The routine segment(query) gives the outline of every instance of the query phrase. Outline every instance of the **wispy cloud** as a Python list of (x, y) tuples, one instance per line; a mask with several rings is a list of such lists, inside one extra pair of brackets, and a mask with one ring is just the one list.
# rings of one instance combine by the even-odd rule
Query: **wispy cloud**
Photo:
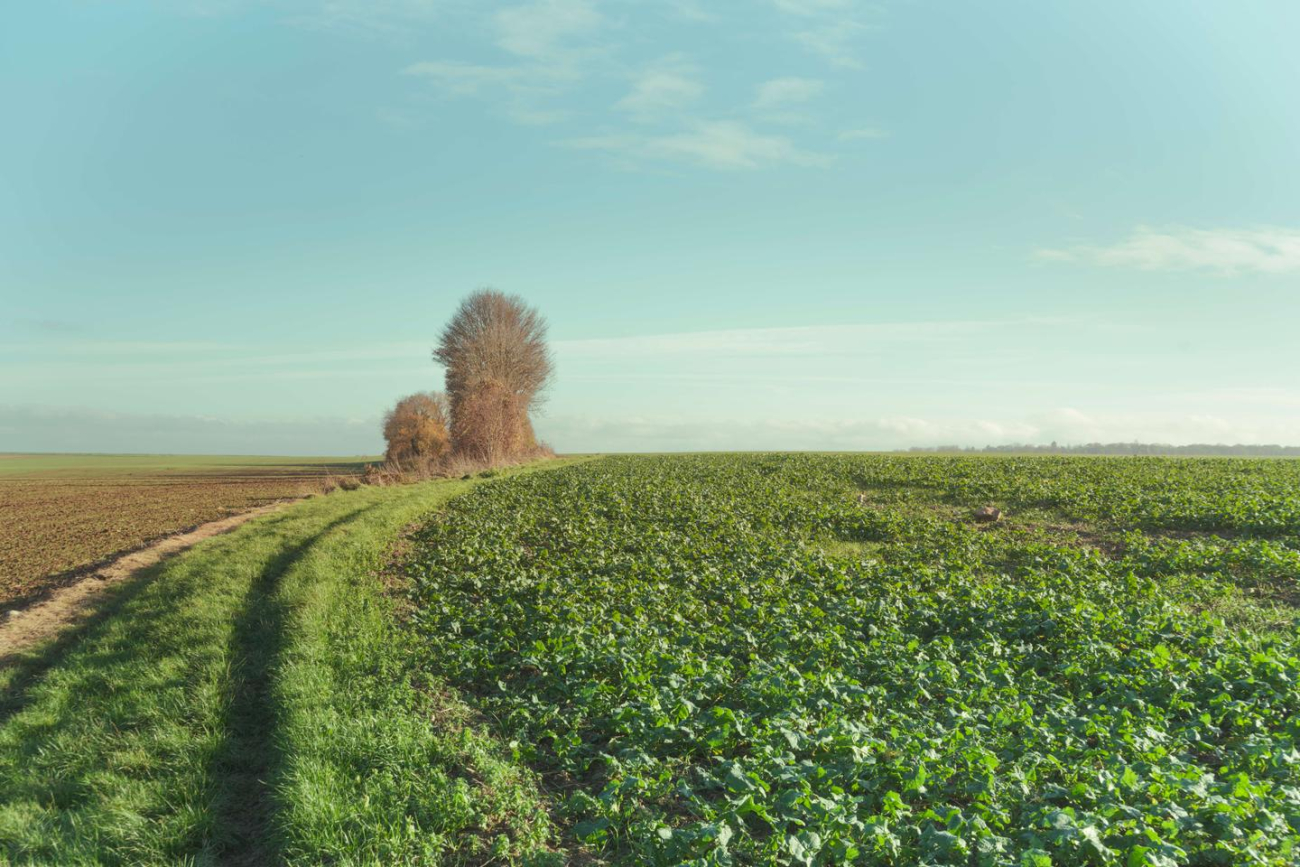
[(833, 65), (848, 68), (859, 68), (863, 67), (857, 44), (861, 36), (870, 29), (867, 18), (880, 15), (881, 7), (877, 4), (864, 6), (855, 0), (771, 0), (774, 7), (797, 21), (790, 31), (791, 38), (807, 50), (819, 55)]
[(680, 19), (699, 23), (717, 21), (717, 15), (705, 8), (705, 4), (699, 0), (669, 0), (669, 6), (672, 11), (673, 16)]
[(785, 107), (805, 102), (818, 96), (824, 88), (824, 82), (817, 79), (794, 77), (785, 77), (765, 81), (757, 87), (753, 106), (761, 110)]
[(704, 91), (704, 86), (697, 80), (698, 70), (680, 54), (673, 54), (659, 60), (639, 72), (634, 78), (631, 91), (616, 103), (615, 107), (630, 114), (639, 121), (650, 121), (667, 113), (679, 111), (698, 100)]
[(1268, 226), (1240, 229), (1198, 229), (1178, 226), (1160, 229), (1139, 225), (1128, 238), (1110, 245), (1085, 244), (1059, 248), (1039, 249), (1035, 254), (1040, 258), (1054, 261), (1082, 263), (1112, 267), (1127, 267), (1153, 271), (1207, 270), (1227, 275), (1246, 273), (1280, 274), (1300, 271), (1300, 229)]
[[(491, 98), (500, 111), (513, 122), (528, 126), (553, 124), (569, 116), (566, 110), (555, 107), (552, 101), (574, 82), (576, 74), (574, 68), (567, 65), (551, 66), (542, 65), (498, 66), (475, 64), (452, 60), (415, 62), (404, 69), (403, 74), (423, 79), (443, 98), (459, 98), (476, 97)], [(401, 122), (411, 126), (410, 115), (402, 114)]]
[(1234, 388), (1218, 388), (1195, 392), (1190, 397), (1207, 405), (1218, 406), (1228, 405), (1261, 408), (1269, 411), (1280, 410), (1300, 410), (1300, 389), (1263, 386), (1246, 386)]
[(516, 68), (473, 64), (454, 60), (414, 62), (403, 70), (403, 74), (425, 78), (445, 94), (455, 96), (475, 95), (490, 87), (509, 87), (520, 82), (523, 70)]
[(1044, 324), (1055, 320), (1035, 319), (1031, 320), (970, 320), (901, 322), (730, 329), (560, 341), (554, 345), (563, 358), (636, 357), (666, 358), (683, 355), (695, 357), (719, 356), (758, 356), (827, 355), (846, 347), (877, 346), (885, 341), (898, 341), (913, 344), (965, 335), (971, 335), (1010, 325)]
[(1139, 441), (1179, 444), (1202, 443), (1300, 443), (1300, 423), (1293, 419), (1254, 423), (1196, 414), (1093, 414), (1070, 407), (1058, 407), (1020, 417), (982, 418), (937, 418), (907, 415), (889, 415), (865, 418), (827, 417), (778, 417), (746, 420), (676, 416), (626, 416), (615, 418), (563, 415), (538, 420), (540, 436), (566, 451), (781, 450), (875, 450), (944, 445), (975, 446), (1058, 441), (1063, 444)]
[(808, 50), (820, 55), (835, 65), (856, 69), (864, 66), (855, 49), (857, 38), (868, 28), (853, 21), (840, 21), (833, 23), (809, 28), (794, 33), (794, 39)]
[(873, 127), (866, 127), (847, 130), (840, 133), (837, 138), (841, 142), (864, 140), (872, 140), (888, 138), (891, 134), (886, 130)]
[(842, 13), (852, 10), (855, 5), (854, 0), (772, 0), (773, 4), (782, 11), (792, 14), (804, 16), (814, 16), (829, 13)]
[[(629, 27), (624, 13), (614, 16), (594, 0), (535, 0), (486, 13), (462, 4), (458, 8), (490, 42), (488, 53), (467, 57), (432, 57), (403, 67), (404, 75), (422, 80), (442, 98), (480, 98), (488, 109), (526, 126), (570, 121), (574, 129), (551, 143), (575, 149), (602, 152), (621, 168), (673, 162), (720, 170), (754, 169), (786, 165), (821, 166), (833, 160), (825, 151), (836, 142), (832, 131), (818, 147), (804, 140), (818, 129), (814, 112), (828, 82), (816, 77), (785, 76), (736, 85), (732, 69), (708, 88), (710, 70), (678, 51), (652, 60), (629, 59), (630, 45), (615, 38)], [(843, 66), (853, 65), (850, 42), (865, 26), (861, 20), (869, 9), (856, 0), (770, 0), (765, 21)], [(675, 0), (654, 11), (661, 21), (725, 28), (729, 15), (695, 0)], [(628, 89), (613, 99), (599, 97), (608, 110), (603, 118), (584, 99), (620, 77), (628, 80)], [(380, 115), (390, 125), (412, 127), (411, 114), (390, 109)], [(840, 141), (868, 134), (842, 135)]]
[[(860, 418), (794, 416), (744, 419), (665, 415), (630, 415), (599, 417), (565, 414), (537, 418), (538, 433), (562, 452), (779, 449), (860, 450), (905, 448), (913, 446), (1045, 443), (1054, 440), (1063, 444), (1130, 441), (1189, 443), (1300, 443), (1300, 421), (1290, 418), (1254, 422), (1228, 419), (1213, 415), (1165, 413), (1101, 414), (1066, 406), (1017, 417), (974, 417), (940, 418), (902, 414)], [(6, 448), (19, 451), (199, 453), (214, 454), (361, 455), (378, 453), (382, 446), (379, 417), (321, 417), (245, 418), (199, 415), (122, 413), (90, 408), (0, 404), (0, 431)]]
[(537, 419), (538, 435), (563, 451), (646, 452), (650, 451), (751, 450), (862, 450), (885, 449), (959, 441), (998, 442), (1024, 438), (1034, 430), (1026, 424), (1011, 426), (999, 422), (975, 420), (969, 423), (938, 422), (908, 417), (888, 417), (869, 419), (821, 418), (777, 418), (750, 420), (651, 415), (598, 418), (587, 416), (562, 415)]
[(744, 170), (776, 165), (823, 166), (830, 162), (827, 156), (801, 149), (785, 136), (761, 133), (742, 123), (731, 121), (700, 121), (683, 131), (660, 135), (616, 134), (568, 139), (560, 143), (571, 148), (604, 152), (627, 164), (636, 164), (648, 161), (681, 162), (714, 169)]
[(12, 320), (18, 327), (49, 333), (74, 333), (82, 330), (83, 326), (79, 323), (71, 320), (55, 318), (33, 318), (22, 317)]
[(517, 56), (543, 61), (570, 60), (575, 50), (572, 39), (589, 35), (601, 27), (603, 18), (591, 0), (538, 0), (532, 3), (500, 10), (494, 18), (498, 33), (497, 44), (506, 51)]
[(307, 29), (344, 31), (365, 36), (396, 37), (406, 36), (414, 29), (436, 19), (448, 6), (447, 0), (326, 0), (288, 19), (289, 23)]
[(141, 374), (181, 378), (199, 377), (211, 373), (246, 372), (252, 376), (271, 376), (273, 371), (331, 376), (346, 373), (348, 368), (374, 367), (372, 363), (394, 361), (415, 362), (423, 365), (431, 356), (428, 342), (395, 341), (374, 345), (340, 346), (328, 349), (288, 349), (280, 345), (231, 343), (203, 340), (177, 341), (58, 340), (35, 343), (0, 343), (0, 356), (31, 360), (6, 380), (55, 378), (69, 371), (85, 370), (88, 376), (108, 376), (120, 374)]
[(0, 429), (6, 448), (18, 451), (101, 452), (129, 453), (190, 454), (374, 455), (382, 449), (379, 417), (326, 417), (240, 418), (197, 415), (121, 413), (81, 407), (25, 405), (0, 405)]
[(601, 30), (604, 19), (590, 0), (538, 0), (532, 3), (505, 8), (495, 13), (489, 22), (496, 44), (508, 57), (501, 63), (475, 63), (445, 58), (412, 63), (403, 69), (404, 74), (423, 78), (445, 97), (460, 97), (496, 94), (504, 98), (504, 114), (519, 124), (532, 125), (555, 123), (568, 115), (548, 101), (581, 83), (586, 74), (586, 63), (604, 50), (591, 40)]

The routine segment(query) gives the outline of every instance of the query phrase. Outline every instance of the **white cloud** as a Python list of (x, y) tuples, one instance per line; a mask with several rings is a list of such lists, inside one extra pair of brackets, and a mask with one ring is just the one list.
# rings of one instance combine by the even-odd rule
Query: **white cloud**
[(861, 419), (832, 418), (706, 419), (681, 416), (627, 416), (616, 418), (562, 415), (538, 419), (536, 424), (540, 437), (562, 451), (575, 452), (599, 451), (636, 452), (716, 450), (725, 451), (762, 450), (878, 450), (969, 441), (981, 444), (1006, 441), (1032, 432), (1032, 426), (1023, 423), (1008, 425), (992, 421), (944, 422), (901, 416)]
[(1027, 319), (1013, 322), (995, 320), (931, 321), (732, 329), (559, 341), (553, 344), (561, 358), (663, 358), (681, 355), (700, 357), (720, 356), (777, 356), (808, 355), (821, 357), (840, 350), (880, 345), (885, 342), (900, 342), (911, 345), (928, 341), (978, 333), (1012, 325), (1041, 325), (1053, 320)]
[(877, 16), (883, 10), (879, 4), (863, 5), (855, 0), (771, 0), (776, 9), (790, 16), (798, 23), (789, 31), (792, 39), (807, 50), (819, 55), (834, 65), (849, 68), (862, 68), (856, 44), (858, 40), (870, 27), (864, 20), (868, 15)]
[(707, 10), (701, 0), (670, 0), (669, 4), (676, 18), (699, 23), (717, 21), (717, 16), (712, 12)]
[(534, 107), (525, 101), (508, 107), (505, 113), (508, 118), (518, 124), (528, 126), (541, 126), (557, 123), (569, 117), (569, 112), (558, 109), (550, 109)]
[(289, 19), (289, 23), (308, 29), (345, 31), (360, 35), (391, 37), (401, 37), (435, 19), (447, 6), (446, 0), (326, 0), (310, 10)]
[(1300, 389), (1263, 386), (1216, 389), (1195, 393), (1193, 397), (1209, 404), (1219, 406), (1225, 405), (1252, 406), (1270, 411), (1283, 410), (1300, 410)]
[(808, 101), (821, 93), (825, 83), (816, 79), (793, 77), (783, 77), (764, 82), (757, 88), (754, 104), (757, 109), (766, 109), (777, 108)]
[(842, 131), (837, 137), (839, 141), (874, 140), (888, 138), (891, 134), (886, 130), (873, 127), (867, 127)]
[(1112, 267), (1128, 267), (1152, 271), (1209, 270), (1224, 274), (1255, 273), (1276, 274), (1300, 271), (1300, 229), (1267, 226), (1242, 229), (1197, 229), (1178, 226), (1162, 229), (1139, 225), (1128, 238), (1111, 245), (1081, 245), (1037, 251), (1037, 257), (1055, 261), (1084, 263)]
[(645, 161), (666, 161), (683, 162), (716, 169), (737, 170), (784, 164), (807, 166), (824, 166), (830, 161), (826, 156), (800, 149), (784, 136), (760, 133), (741, 123), (730, 121), (696, 122), (684, 132), (654, 136), (631, 134), (618, 134), (575, 138), (561, 142), (564, 146), (585, 150), (603, 151), (615, 157), (634, 163)]
[(854, 0), (772, 0), (773, 4), (782, 11), (787, 13), (804, 16), (811, 16), (823, 14), (829, 12), (843, 12), (853, 9), (855, 5)]
[(200, 415), (125, 413), (77, 407), (55, 407), (39, 405), (0, 405), (0, 430), (5, 436), (5, 447), (19, 451), (181, 454), (270, 455), (376, 455), (383, 449), (379, 417), (342, 417), (224, 418)]
[(648, 120), (664, 113), (682, 109), (694, 102), (702, 95), (705, 87), (696, 79), (696, 70), (680, 55), (671, 55), (661, 59), (640, 72), (634, 80), (631, 92), (616, 103), (615, 107), (631, 114), (637, 119)]
[(60, 383), (76, 378), (118, 383), (146, 379), (156, 387), (169, 382), (191, 382), (362, 377), (429, 366), (431, 349), (427, 342), (397, 341), (376, 345), (341, 346), (329, 349), (286, 350), (281, 346), (193, 341), (106, 341), (88, 340), (0, 346), (0, 355), (18, 355), (19, 362), (5, 361), (15, 368), (2, 382), (6, 387), (26, 383)]
[(496, 94), (502, 101), (501, 111), (509, 120), (526, 125), (552, 124), (568, 116), (567, 111), (555, 108), (549, 101), (578, 85), (586, 75), (589, 61), (602, 51), (587, 39), (600, 30), (604, 20), (590, 0), (538, 0), (533, 3), (501, 9), (491, 19), (497, 46), (512, 57), (504, 64), (482, 64), (442, 59), (414, 63), (403, 69), (404, 74), (422, 77), (447, 96), (458, 97)]
[(1300, 444), (1300, 419), (1275, 415), (1227, 418), (1210, 413), (1143, 412), (1139, 413), (1092, 413), (1069, 407), (1062, 407), (1028, 418), (1034, 430), (1032, 441), (1070, 443), (1139, 441), (1183, 445), (1195, 443), (1232, 444), (1245, 443)]
[[(650, 162), (679, 162), (719, 169), (750, 169), (780, 165), (824, 165), (834, 159), (773, 130), (777, 125), (806, 123), (812, 119), (800, 110), (822, 92), (826, 83), (817, 78), (789, 76), (756, 83), (752, 101), (725, 109), (698, 107), (707, 92), (701, 69), (678, 52), (653, 61), (631, 75), (629, 90), (612, 103), (611, 118), (575, 130), (555, 144), (609, 154), (617, 165), (634, 166)], [(499, 61), (433, 58), (405, 66), (403, 74), (423, 80), (444, 97), (482, 97), (486, 109), (521, 125), (551, 124), (593, 117), (568, 98), (593, 88), (598, 70), (606, 80), (625, 74), (628, 65), (609, 35), (627, 24), (607, 16), (594, 0), (533, 0), (475, 16), (500, 51)], [(794, 26), (781, 28), (837, 62), (853, 63), (846, 40), (863, 28), (858, 0), (774, 0), (778, 19), (793, 18)], [(674, 0), (659, 15), (717, 23), (718, 12), (695, 0)], [(414, 126), (413, 114), (388, 107), (379, 117), (392, 126)], [(460, 14), (475, 7), (457, 5)]]
[[(444, 97), (453, 98), (474, 97), (497, 98), (492, 104), (508, 119), (518, 124), (532, 126), (555, 123), (569, 116), (566, 110), (553, 107), (553, 98), (563, 93), (577, 73), (574, 68), (563, 64), (555, 66), (538, 65), (496, 66), (475, 64), (452, 60), (415, 62), (403, 70), (403, 74), (423, 79)], [(398, 125), (413, 126), (411, 115), (402, 113), (397, 121)], [(384, 120), (393, 122), (392, 114)]]
[[(629, 415), (599, 418), (582, 415), (543, 416), (535, 421), (540, 436), (562, 452), (706, 450), (871, 450), (943, 445), (981, 446), (990, 444), (1120, 442), (1300, 444), (1300, 419), (1275, 419), (1260, 422), (1192, 414), (1091, 414), (1067, 406), (1022, 417), (986, 418), (931, 418), (902, 414), (867, 417), (782, 417), (755, 419), (704, 418), (678, 415)], [(111, 412), (98, 409), (0, 404), (0, 428), (7, 448), (22, 451), (197, 453), (214, 454), (356, 455), (375, 454), (382, 448), (379, 417), (322, 417), (244, 418)]]
[(869, 418), (801, 417), (752, 419), (701, 418), (676, 415), (604, 418), (576, 415), (545, 416), (536, 422), (540, 436), (562, 451), (793, 450), (885, 450), (948, 445), (969, 446), (1060, 443), (1066, 445), (1094, 442), (1157, 442), (1178, 445), (1197, 443), (1247, 443), (1300, 444), (1300, 421), (1282, 420), (1260, 423), (1189, 414), (1092, 415), (1065, 406), (1020, 418), (929, 418), (906, 415), (887, 415)]
[(855, 43), (859, 35), (868, 29), (863, 25), (851, 20), (843, 20), (798, 31), (792, 36), (796, 41), (808, 50), (820, 55), (832, 64), (843, 67), (857, 69), (863, 66), (855, 48)]
[(603, 19), (590, 0), (538, 0), (535, 2), (502, 10), (495, 15), (495, 22), (498, 32), (498, 45), (505, 50), (518, 56), (541, 60), (555, 60), (572, 50), (567, 43), (574, 37), (590, 34), (599, 28)]
[(403, 74), (424, 78), (448, 95), (459, 96), (474, 95), (489, 87), (509, 86), (518, 82), (523, 71), (516, 68), (481, 65), (451, 60), (415, 62), (404, 69)]

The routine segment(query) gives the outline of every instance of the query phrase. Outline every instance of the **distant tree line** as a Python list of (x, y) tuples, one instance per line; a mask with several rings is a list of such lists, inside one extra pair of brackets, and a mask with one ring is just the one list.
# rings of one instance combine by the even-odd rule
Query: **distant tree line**
[(553, 454), (549, 448), (537, 442), (529, 414), (541, 405), (543, 393), (553, 378), (553, 361), (546, 341), (548, 325), (543, 317), (520, 297), (485, 288), (467, 296), (443, 331), (432, 356), (445, 367), (445, 392), (422, 392), (402, 398), (384, 417), (386, 473), (420, 477), (451, 474)]
[(1090, 443), (1078, 445), (1060, 445), (1053, 442), (1047, 445), (1023, 444), (991, 445), (980, 447), (943, 446), (910, 448), (910, 452), (1011, 453), (1107, 455), (1226, 456), (1281, 457), (1300, 457), (1300, 446), (1286, 446), (1270, 444), (1201, 444), (1179, 445), (1156, 443), (1122, 442), (1110, 443)]

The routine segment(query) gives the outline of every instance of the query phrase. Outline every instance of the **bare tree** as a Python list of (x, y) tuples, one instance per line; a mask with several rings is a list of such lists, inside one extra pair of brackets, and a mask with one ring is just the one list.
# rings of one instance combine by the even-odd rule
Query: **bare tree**
[(492, 463), (537, 449), (528, 413), (541, 405), (543, 392), (553, 376), (553, 362), (546, 342), (547, 324), (543, 317), (520, 297), (482, 288), (465, 299), (443, 332), (433, 357), (446, 367), (446, 386), (450, 405), (452, 440), (455, 452)]
[(385, 416), (383, 433), (387, 444), (386, 458), (389, 462), (401, 465), (415, 462), (428, 465), (444, 457), (450, 451), (450, 439), (447, 421), (447, 400), (441, 393), (425, 392), (413, 394), (401, 399)]

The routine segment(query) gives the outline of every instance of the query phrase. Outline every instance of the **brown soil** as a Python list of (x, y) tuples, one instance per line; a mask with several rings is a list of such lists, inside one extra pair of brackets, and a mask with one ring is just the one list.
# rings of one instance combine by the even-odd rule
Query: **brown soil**
[(23, 608), (14, 609), (0, 616), (0, 665), (4, 665), (17, 654), (83, 621), (92, 615), (108, 590), (142, 570), (183, 551), (208, 538), (230, 531), (251, 519), (282, 508), (287, 502), (280, 502), (257, 508), (201, 525), (189, 531), (167, 537), (147, 547), (125, 554), (87, 575), (76, 583), (56, 589), (45, 598)]

